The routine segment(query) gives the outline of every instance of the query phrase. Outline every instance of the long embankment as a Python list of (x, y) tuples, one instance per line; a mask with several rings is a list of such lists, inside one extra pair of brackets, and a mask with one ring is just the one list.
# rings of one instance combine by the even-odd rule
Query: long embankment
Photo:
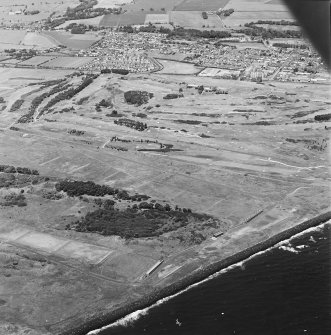
[(253, 245), (226, 258), (220, 260), (188, 275), (172, 284), (160, 289), (156, 289), (150, 292), (146, 292), (146, 296), (134, 302), (105, 314), (86, 318), (86, 322), (80, 325), (72, 325), (71, 329), (66, 329), (59, 334), (63, 335), (85, 335), (90, 331), (101, 328), (112, 323), (125, 316), (138, 310), (146, 308), (164, 298), (175, 294), (183, 290), (189, 286), (203, 280), (217, 272), (236, 263), (240, 262), (257, 253), (268, 249), (276, 244), (308, 229), (322, 224), (331, 219), (331, 211), (305, 221), (295, 226), (278, 233), (262, 242)]

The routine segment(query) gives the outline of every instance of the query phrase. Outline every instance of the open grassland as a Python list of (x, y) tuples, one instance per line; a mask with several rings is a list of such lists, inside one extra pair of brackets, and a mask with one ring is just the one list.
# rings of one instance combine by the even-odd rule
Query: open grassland
[(211, 15), (208, 15), (208, 19), (203, 18), (200, 11), (171, 11), (170, 14), (170, 21), (176, 26), (184, 27), (185, 28), (202, 29), (204, 28), (208, 30), (219, 30), (223, 28), (223, 24), (219, 17), (215, 14)]
[(229, 1), (230, 0), (183, 0), (179, 5), (175, 6), (174, 10), (179, 11), (216, 11), (219, 9), (224, 7)]
[(70, 57), (64, 56), (66, 57), (57, 57), (46, 62), (42, 64), (42, 66), (52, 68), (78, 68), (90, 62), (94, 58), (90, 57)]
[(171, 74), (195, 74), (202, 70), (192, 64), (179, 62), (171, 60), (159, 59), (158, 58), (158, 62), (162, 65), (162, 70), (158, 72), (160, 73)]
[(24, 49), (22, 48), (30, 49), (46, 49), (56, 47), (57, 45), (54, 40), (49, 39), (48, 37), (40, 33), (36, 32), (29, 32), (25, 30), (16, 30), (0, 29), (0, 50), (11, 49), (11, 48), (18, 49)]
[[(56, 15), (60, 15), (64, 13), (69, 6), (72, 7), (77, 6), (80, 2), (77, 0), (47, 0), (49, 1), (41, 0), (30, 0), (20, 1), (2, 0), (0, 6), (0, 22), (5, 25), (18, 24), (27, 24), (33, 22), (38, 22), (47, 18), (53, 13)], [(30, 12), (38, 10), (39, 13), (32, 15), (24, 15), (23, 11), (26, 9), (29, 13)]]
[(50, 61), (54, 59), (56, 57), (54, 56), (36, 56), (29, 59), (19, 63), (21, 65), (33, 66), (37, 66)]
[[(100, 312), (109, 313), (119, 306), (125, 306), (149, 294), (155, 289), (172, 286), (198, 269), (264, 240), (276, 233), (328, 210), (328, 161), (326, 155), (329, 144), (329, 122), (317, 122), (315, 116), (329, 113), (329, 85), (270, 82), (258, 83), (193, 76), (190, 69), (180, 72), (186, 64), (163, 62), (164, 68), (177, 75), (158, 73), (147, 75), (130, 74), (124, 77), (114, 74), (102, 74), (84, 86), (80, 86), (86, 78), (81, 75), (72, 76), (73, 71), (4, 68), (0, 70), (1, 95), (8, 106), (0, 114), (0, 145), (1, 149), (0, 184), (0, 206), (2, 218), (0, 224), (0, 262), (4, 295), (2, 309), (5, 322), (39, 330), (45, 333), (57, 334), (83, 323)], [(143, 103), (129, 104), (127, 91), (145, 91)], [(41, 96), (41, 101), (29, 123), (17, 123), (21, 118)], [(41, 115), (39, 111), (60, 93), (72, 89), (66, 99), (59, 99)], [(150, 276), (145, 275), (160, 259), (164, 261)], [(262, 214), (248, 223), (244, 221), (262, 209)], [(11, 106), (22, 99), (22, 106), (10, 112)], [(224, 232), (223, 237), (213, 238), (215, 232)], [(214, 87), (227, 95), (207, 89)], [(204, 85), (204, 90), (196, 89), (195, 85)], [(134, 127), (142, 123), (147, 127)]]
[(83, 49), (87, 49), (96, 42), (100, 39), (96, 34), (90, 33), (92, 34), (77, 35), (69, 33), (64, 32), (50, 31), (44, 31), (43, 34), (57, 43), (71, 49), (75, 49), (78, 50)]
[(98, 0), (97, 6), (96, 4), (94, 7), (95, 8), (113, 8), (118, 7), (124, 4), (132, 2), (132, 0)]
[(234, 0), (230, 0), (224, 8), (224, 10), (232, 8), (234, 9), (234, 13), (227, 17), (223, 18), (224, 26), (231, 27), (236, 27), (242, 25), (242, 26), (246, 23), (255, 22), (259, 20), (272, 20), (276, 21), (287, 20), (293, 20), (293, 17), (285, 5), (281, 3), (273, 4), (263, 1), (252, 1)]
[[(163, 12), (161, 8), (164, 8), (164, 12), (166, 12), (173, 9), (176, 5), (180, 3), (183, 0), (166, 0), (162, 1), (154, 0), (137, 0), (135, 1), (124, 6), (123, 5), (123, 9), (127, 10), (129, 12), (136, 12), (140, 11), (147, 12), (157, 12), (155, 13)], [(150, 10), (153, 9), (152, 11)]]

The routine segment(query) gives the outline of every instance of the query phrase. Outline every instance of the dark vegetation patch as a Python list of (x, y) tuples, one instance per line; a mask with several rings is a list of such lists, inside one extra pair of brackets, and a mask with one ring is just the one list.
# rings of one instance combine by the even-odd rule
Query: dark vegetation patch
[(178, 119), (180, 120), (174, 120), (172, 121), (176, 123), (187, 124), (194, 125), (198, 125), (202, 123), (202, 121), (194, 120), (184, 120)]
[(205, 133), (203, 133), (198, 135), (202, 138), (212, 138), (212, 136), (204, 134)]
[(77, 105), (81, 105), (88, 101), (89, 99), (89, 97), (87, 96), (85, 97), (83, 97), (76, 102)]
[(132, 116), (135, 117), (143, 118), (147, 118), (147, 115), (143, 113), (132, 113)]
[(153, 93), (150, 93), (145, 91), (131, 90), (133, 91), (128, 91), (124, 93), (124, 97), (126, 102), (129, 104), (140, 106), (147, 103), (154, 96)]
[(11, 173), (15, 173), (31, 175), (39, 175), (39, 172), (36, 170), (31, 169), (23, 167), (16, 167), (9, 165), (0, 165), (0, 172)]
[(121, 119), (119, 119), (114, 121), (115, 124), (118, 125), (128, 127), (139, 131), (143, 131), (147, 129), (148, 128), (147, 124), (139, 121), (132, 120), (125, 118)]
[(18, 99), (18, 101), (17, 99), (11, 107), (9, 111), (10, 112), (15, 112), (20, 109), (24, 102), (24, 100), (22, 99)]
[(187, 210), (183, 212), (170, 209), (165, 209), (161, 204), (156, 204), (151, 208), (146, 209), (140, 208), (128, 208), (122, 211), (115, 209), (100, 209), (88, 214), (81, 220), (76, 222), (74, 226), (74, 230), (85, 232), (97, 232), (103, 235), (116, 235), (126, 239), (131, 238), (135, 238), (159, 236), (168, 232), (174, 231), (191, 223), (205, 221), (212, 217), (204, 214), (199, 214), (193, 213)]
[(265, 121), (256, 121), (258, 122), (250, 123), (244, 123), (241, 125), (260, 125), (264, 126), (273, 125), (275, 124), (275, 122)]
[[(90, 199), (82, 197), (85, 195), (98, 197), (92, 201), (100, 208), (94, 211), (89, 213), (81, 219), (66, 227), (69, 229), (74, 229), (81, 232), (96, 232), (105, 235), (117, 235), (123, 238), (134, 238), (159, 236), (167, 232), (174, 231), (191, 223), (201, 223), (205, 221), (211, 220), (216, 222), (214, 218), (205, 214), (194, 213), (189, 209), (176, 207), (172, 208), (169, 204), (165, 203), (161, 204), (155, 200), (151, 200), (149, 196), (138, 194), (130, 195), (127, 191), (123, 190), (115, 189), (109, 186), (101, 185), (96, 184), (90, 181), (86, 182), (65, 180), (58, 183), (54, 186), (57, 192), (64, 191), (70, 196), (80, 197), (84, 201), (90, 202)], [(115, 208), (117, 201), (130, 201), (135, 203), (122, 210)], [(112, 195), (114, 200), (99, 198)]]
[(321, 110), (325, 110), (323, 108), (321, 109), (313, 110), (301, 111), (297, 112), (292, 115), (287, 115), (292, 119), (304, 117), (317, 112)]
[(9, 129), (13, 131), (20, 131), (20, 128), (13, 126), (12, 125)]
[(78, 130), (74, 129), (70, 130), (67, 132), (72, 135), (81, 136), (85, 134), (85, 131)]
[(96, 104), (96, 108), (95, 108), (97, 112), (101, 111), (101, 107), (108, 108), (112, 108), (113, 106), (113, 102), (112, 104), (111, 100), (102, 99), (99, 103)]
[(75, 197), (79, 196), (86, 195), (97, 197), (103, 197), (107, 195), (112, 195), (115, 199), (122, 200), (140, 201), (144, 200), (148, 200), (150, 197), (146, 195), (134, 194), (136, 195), (130, 195), (127, 191), (123, 190), (116, 189), (106, 185), (101, 185), (93, 183), (95, 182), (89, 181), (85, 182), (81, 181), (73, 181), (65, 180), (56, 184), (55, 187), (58, 192), (62, 191), (67, 193), (68, 196)]
[(251, 23), (246, 23), (244, 28), (237, 30), (237, 33), (242, 33), (249, 36), (260, 36), (264, 39), (285, 38), (300, 38), (302, 37), (302, 33), (301, 31), (293, 30), (280, 30), (269, 28), (265, 28), (258, 26), (253, 22), (249, 22)]
[(163, 97), (163, 99), (167, 100), (170, 99), (175, 99), (184, 97), (184, 95), (182, 94), (170, 93)]
[(315, 121), (329, 121), (331, 118), (331, 113), (327, 114), (316, 115), (314, 118)]
[(123, 69), (110, 69), (106, 68), (101, 70), (101, 74), (113, 73), (123, 75), (128, 75), (130, 73), (129, 70)]
[(207, 117), (216, 118), (221, 116), (223, 114), (218, 114), (202, 113), (192, 113), (193, 116)]
[(290, 143), (303, 143), (306, 148), (310, 150), (317, 151), (325, 151), (328, 146), (327, 138), (319, 139), (315, 140), (311, 139), (298, 139), (286, 138), (286, 141)]
[(110, 113), (106, 114), (106, 117), (122, 117), (123, 115), (118, 113), (118, 111), (116, 110), (114, 110), (109, 114)]
[(2, 206), (7, 206), (11, 207), (15, 206), (22, 207), (27, 206), (26, 199), (23, 193), (15, 194), (17, 193), (14, 193), (4, 196), (4, 202), (3, 200), (0, 204)]
[[(25, 123), (30, 122), (33, 120), (33, 116), (40, 104), (47, 98), (57, 93), (67, 89), (71, 86), (69, 85), (65, 85), (61, 82), (47, 92), (44, 93), (39, 96), (35, 97), (32, 101), (27, 114), (23, 115), (18, 121), (18, 123)], [(48, 85), (45, 86), (48, 87)]]
[(71, 87), (64, 91), (60, 93), (48, 102), (44, 107), (41, 112), (41, 114), (54, 105), (63, 100), (69, 100), (88, 86), (93, 83), (94, 79), (95, 79), (99, 76), (98, 75), (90, 74), (88, 74), (83, 80), (81, 84), (77, 87)]

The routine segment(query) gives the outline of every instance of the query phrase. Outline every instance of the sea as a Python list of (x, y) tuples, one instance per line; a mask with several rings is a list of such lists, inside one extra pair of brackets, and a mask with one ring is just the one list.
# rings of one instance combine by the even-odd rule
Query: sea
[(298, 334), (327, 335), (331, 334), (331, 294), (330, 287), (331, 271), (330, 244), (331, 222), (309, 229), (269, 249), (219, 272), (205, 280), (192, 286), (176, 295), (161, 300), (151, 307), (133, 313), (111, 325), (89, 333), (101, 335), (137, 335), (142, 334), (159, 335), (163, 334), (170, 335), (270, 335), (294, 335)]

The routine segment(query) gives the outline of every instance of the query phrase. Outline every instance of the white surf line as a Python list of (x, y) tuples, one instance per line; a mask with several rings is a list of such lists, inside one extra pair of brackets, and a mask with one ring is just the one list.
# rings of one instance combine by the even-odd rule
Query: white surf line
[(320, 166), (306, 167), (302, 167), (290, 165), (277, 161), (273, 160), (269, 157), (266, 161), (266, 159), (260, 159), (258, 160), (269, 162), (275, 163), (290, 167), (300, 169), (300, 170), (303, 169), (311, 170), (312, 169), (322, 168), (326, 168), (326, 166)]
[(240, 267), (244, 270), (243, 264), (248, 261), (256, 257), (268, 252), (273, 249), (278, 248), (287, 243), (291, 240), (305, 234), (322, 229), (328, 224), (331, 224), (331, 220), (330, 220), (318, 226), (309, 228), (273, 246), (257, 253), (240, 262), (238, 262), (226, 268), (219, 271), (205, 279), (197, 283), (193, 284), (189, 286), (185, 289), (175, 294), (165, 298), (161, 299), (154, 304), (144, 309), (133, 312), (113, 323), (96, 330), (91, 331), (86, 335), (96, 335), (105, 330), (118, 326), (126, 326), (137, 320), (142, 316), (147, 315), (149, 310), (160, 305), (181, 294), (189, 290), (221, 275), (235, 268)]

